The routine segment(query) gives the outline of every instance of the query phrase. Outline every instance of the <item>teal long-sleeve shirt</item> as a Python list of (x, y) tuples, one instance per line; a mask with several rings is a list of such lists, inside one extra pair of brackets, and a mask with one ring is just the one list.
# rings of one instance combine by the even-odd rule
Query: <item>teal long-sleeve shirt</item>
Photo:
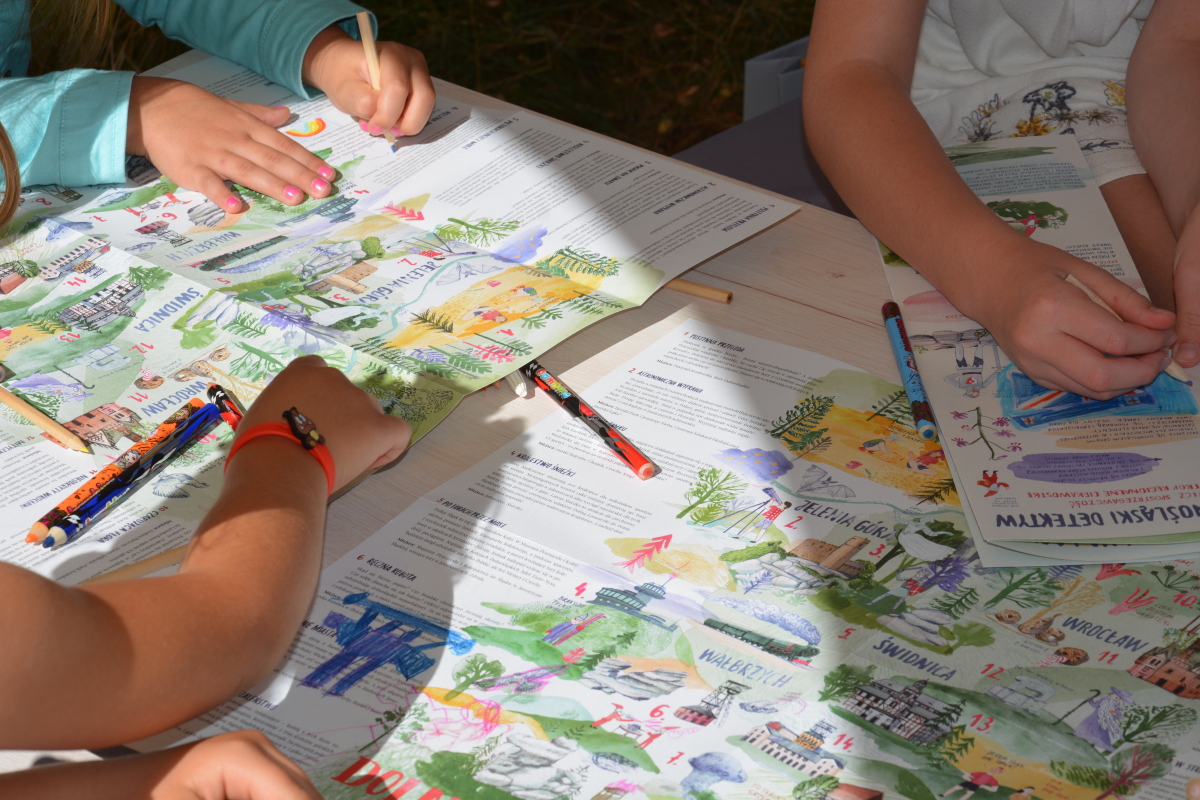
[[(16, 150), (23, 185), (54, 184), (73, 186), (123, 182), (124, 168), (129, 95), (133, 73), (76, 69), (25, 78), (30, 59), (29, 0), (0, 0), (0, 39), (8, 38), (0, 53), (0, 118)], [(310, 96), (301, 79), (302, 57), (316, 34), (336, 22), (357, 38), (354, 15), (363, 9), (348, 0), (115, 0), (143, 26), (158, 25), (165, 35), (204, 51), (244, 65), (306, 98)]]

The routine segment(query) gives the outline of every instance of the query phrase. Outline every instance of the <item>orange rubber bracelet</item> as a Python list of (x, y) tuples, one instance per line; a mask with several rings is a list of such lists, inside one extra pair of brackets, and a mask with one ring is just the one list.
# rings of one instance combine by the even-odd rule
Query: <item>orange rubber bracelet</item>
[(250, 442), (261, 437), (274, 436), (288, 439), (300, 445), (318, 461), (324, 471), (327, 479), (329, 495), (333, 493), (335, 486), (336, 469), (332, 456), (327, 447), (322, 443), (310, 448), (305, 446), (301, 439), (295, 435), (290, 425), (283, 423), (260, 423), (240, 433), (230, 450), (225, 461), (225, 468), (228, 469), (228, 463), (241, 448)]

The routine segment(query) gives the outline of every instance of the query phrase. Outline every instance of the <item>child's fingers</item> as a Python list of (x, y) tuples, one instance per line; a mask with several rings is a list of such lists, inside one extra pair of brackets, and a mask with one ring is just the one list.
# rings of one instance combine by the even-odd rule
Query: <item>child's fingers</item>
[[(324, 180), (329, 181), (333, 180), (336, 174), (334, 169), (326, 162), (287, 136), (274, 130), (260, 129), (253, 134), (253, 138), (258, 142), (284, 156)], [(308, 181), (312, 180), (306, 175), (293, 175), (297, 180)], [(271, 155), (272, 164), (279, 156)], [(285, 162), (279, 161), (281, 165)]]
[(1148, 300), (1129, 287), (1098, 269), (1106, 280), (1089, 273), (1087, 286), (1108, 308), (1099, 304), (1082, 289), (1075, 287), (1067, 295), (1068, 306), (1064, 305), (1061, 316), (1061, 329), (1104, 353), (1115, 356), (1138, 355), (1154, 352), (1170, 345), (1175, 338), (1171, 327), (1176, 317), (1171, 312), (1153, 308)]
[(1183, 367), (1190, 367), (1200, 363), (1200, 251), (1200, 225), (1192, 218), (1186, 227), (1178, 242), (1174, 276), (1174, 291), (1177, 320), (1175, 328), (1178, 338), (1172, 354)]
[(1161, 350), (1134, 356), (1116, 357), (1107, 357), (1086, 343), (1070, 336), (1056, 337), (1053, 347), (1060, 375), (1051, 378), (1060, 387), (1077, 394), (1100, 400), (1106, 400), (1152, 382), (1167, 364), (1167, 354)]
[(1102, 299), (1125, 321), (1156, 330), (1166, 330), (1175, 324), (1175, 316), (1169, 311), (1153, 306), (1150, 300), (1128, 285), (1112, 276), (1104, 270), (1098, 268), (1094, 271), (1089, 270), (1086, 275), (1078, 277)]
[(380, 55), (381, 87), (371, 119), (371, 124), (384, 129), (391, 129), (396, 135), (411, 135), (419, 132), (424, 126), (434, 106), (436, 95), (423, 55), (419, 52), (393, 42), (386, 42)]
[[(332, 189), (331, 183), (314, 171), (273, 147), (254, 142), (246, 144), (239, 154), (255, 167), (258, 174), (266, 174), (266, 185), (272, 189), (263, 193), (290, 203), (297, 197), (307, 194), (313, 197), (327, 197)], [(264, 190), (252, 186), (259, 192)]]
[(414, 74), (409, 96), (403, 113), (399, 121), (398, 126), (403, 135), (413, 135), (420, 132), (428, 121), (436, 102), (436, 91), (427, 72), (419, 74)]

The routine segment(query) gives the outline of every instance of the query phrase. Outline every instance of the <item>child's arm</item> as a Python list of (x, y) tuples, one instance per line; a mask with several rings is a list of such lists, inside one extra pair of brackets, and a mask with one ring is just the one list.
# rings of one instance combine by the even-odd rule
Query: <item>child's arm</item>
[[(275, 436), (249, 442), (229, 463), (222, 495), (203, 521), (177, 576), (107, 583), (77, 588), (62, 586), (11, 565), (0, 564), (0, 608), (19, 609), (0, 624), (8, 658), (0, 659), (0, 748), (95, 748), (136, 740), (198, 715), (249, 687), (269, 673), (290, 644), (311, 601), (319, 571), (327, 487), (322, 467), (298, 444)], [(275, 378), (249, 410), (240, 430), (262, 423), (281, 421), (281, 412), (294, 406), (316, 422), (333, 456), (339, 486), (400, 454), (411, 430), (403, 420), (383, 414), (378, 403), (317, 357), (300, 358)]]
[(1127, 105), (1130, 131), (1139, 156), (1161, 198), (1172, 229), (1177, 238), (1174, 283), (1178, 340), (1174, 355), (1185, 368), (1200, 363), (1200, 181), (1200, 61), (1200, 16), (1194, 3), (1178, 0), (1157, 0), (1146, 21), (1132, 55), (1127, 76)]
[(54, 765), (0, 775), (0, 798), (37, 798), (41, 800), (76, 800), (81, 797), (81, 787), (87, 787), (87, 800), (285, 800), (320, 800), (321, 796), (301, 769), (279, 752), (262, 733), (247, 730), (221, 735), (195, 743), (150, 753), (103, 760)]
[[(961, 180), (910, 99), (909, 92), (925, 2), (921, 0), (827, 0), (817, 4), (806, 66), (804, 108), (806, 135), (825, 172), (864, 225), (938, 287), (958, 309), (987, 327), (1022, 371), (1042, 385), (1105, 399), (1151, 381), (1163, 367), (1173, 318), (1099, 268), (1013, 231), (980, 201)], [(1062, 278), (1074, 273), (1116, 309), (1126, 321), (1117, 321)]]

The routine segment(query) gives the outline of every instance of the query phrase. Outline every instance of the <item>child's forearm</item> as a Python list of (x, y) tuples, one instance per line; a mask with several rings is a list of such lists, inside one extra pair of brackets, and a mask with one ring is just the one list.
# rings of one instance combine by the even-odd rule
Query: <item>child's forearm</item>
[(806, 136), (818, 160), (840, 194), (866, 227), (950, 297), (965, 312), (971, 314), (972, 298), (979, 295), (990, 271), (969, 268), (985, 258), (993, 264), (1006, 251), (1018, 252), (1024, 241), (978, 200), (960, 178), (898, 80), (885, 69), (871, 64), (851, 63), (827, 68), (806, 80), (804, 107)]
[(1182, 233), (1189, 216), (1200, 202), (1200, 148), (1196, 147), (1200, 122), (1200, 16), (1191, 2), (1175, 0), (1158, 0), (1145, 24), (1130, 60), (1127, 76), (1127, 108), (1131, 136), (1141, 161), (1154, 183), (1176, 237)]
[(28, 608), (9, 641), (36, 643), (27, 655), (0, 667), (5, 693), (0, 699), (0, 747), (95, 747), (135, 740), (202, 713), (264, 677), (287, 649), (312, 597), (319, 571), (327, 487), (323, 470), (297, 443), (265, 437), (244, 448), (230, 463), (225, 490), (202, 524), (177, 577), (107, 583), (81, 589), (63, 587), (16, 569), (8, 587)]

